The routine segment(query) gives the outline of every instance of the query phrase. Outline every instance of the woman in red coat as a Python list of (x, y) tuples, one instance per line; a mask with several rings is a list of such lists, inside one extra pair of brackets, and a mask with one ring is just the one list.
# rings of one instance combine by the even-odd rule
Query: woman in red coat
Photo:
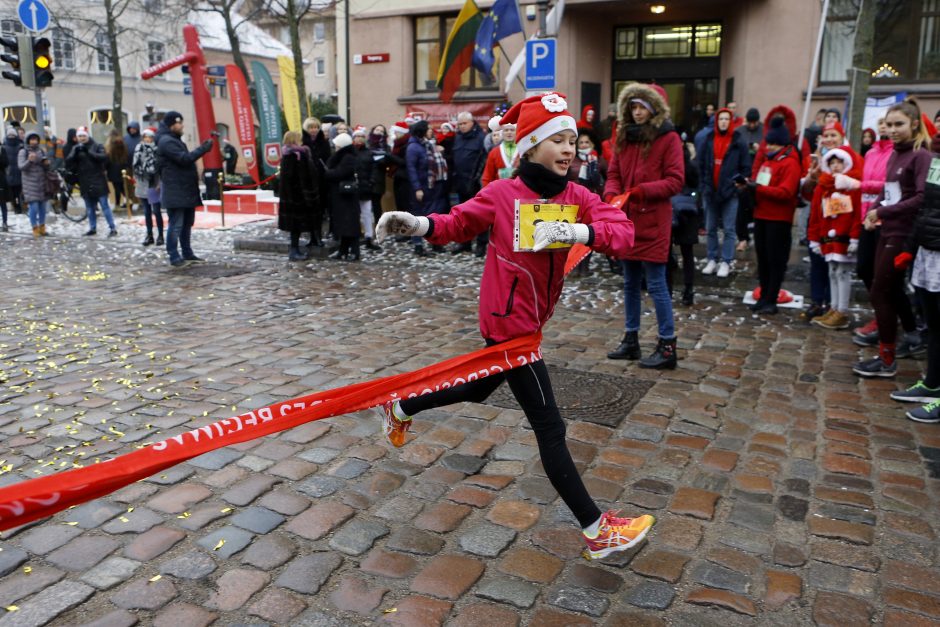
[(630, 194), (624, 210), (635, 225), (635, 245), (623, 262), (626, 332), (619, 347), (607, 355), (612, 359), (640, 359), (640, 348), (638, 338), (641, 314), (641, 282), (645, 274), (648, 292), (654, 303), (658, 327), (659, 342), (653, 354), (640, 360), (640, 367), (661, 369), (676, 367), (676, 337), (671, 300), (666, 281), (671, 234), (672, 214), (671, 198), (682, 190), (684, 182), (684, 161), (681, 140), (669, 119), (670, 112), (665, 92), (660, 86), (635, 83), (624, 86), (618, 100), (618, 126), (613, 155), (608, 168), (608, 179), (604, 189), (604, 197), (608, 200), (625, 192)]

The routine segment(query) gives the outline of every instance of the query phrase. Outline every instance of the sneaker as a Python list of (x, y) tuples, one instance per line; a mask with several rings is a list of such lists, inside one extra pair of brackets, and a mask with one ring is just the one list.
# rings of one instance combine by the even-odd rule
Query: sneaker
[(921, 379), (905, 390), (891, 392), (890, 397), (894, 400), (904, 402), (931, 403), (940, 399), (940, 387), (936, 388), (927, 387)]
[(185, 261), (192, 263), (205, 263), (205, 259), (201, 258), (197, 256), (194, 255), (190, 257), (184, 257)]
[(702, 270), (702, 275), (709, 275), (713, 274), (716, 270), (718, 263), (714, 260), (708, 260), (707, 264)]
[(825, 305), (814, 304), (801, 313), (801, 318), (807, 321), (810, 321), (814, 318), (822, 315), (828, 312), (831, 309)]
[(717, 278), (725, 278), (729, 276), (731, 269), (731, 267), (729, 263), (723, 261), (718, 264), (716, 274)]
[(865, 347), (879, 347), (879, 334), (877, 328), (872, 332), (864, 335), (854, 334), (853, 335), (852, 341), (857, 345)]
[(858, 375), (863, 377), (870, 378), (878, 377), (883, 378), (892, 378), (896, 376), (897, 370), (897, 360), (889, 366), (885, 364), (879, 356), (871, 359), (857, 363), (853, 368), (853, 372)]
[(873, 319), (866, 324), (854, 330), (854, 334), (858, 336), (863, 337), (870, 335), (873, 333), (877, 333), (878, 328), (876, 319)]
[(597, 535), (590, 538), (586, 533), (581, 532), (588, 546), (582, 554), (587, 559), (600, 559), (612, 553), (629, 549), (643, 540), (656, 521), (652, 515), (642, 515), (636, 518), (621, 518), (614, 516), (615, 511), (609, 511), (602, 514)]
[(926, 345), (923, 341), (919, 333), (905, 333), (902, 339), (897, 345), (895, 355), (896, 358), (911, 358), (923, 355), (926, 351)]
[(96, 235), (96, 231), (95, 229), (91, 229), (84, 233), (84, 236), (92, 236)]
[(185, 266), (188, 265), (187, 261), (183, 259), (176, 259), (178, 260), (171, 261), (169, 264), (175, 268), (180, 268)]
[(906, 413), (907, 418), (917, 422), (926, 423), (936, 423), (940, 422), (940, 398), (926, 405), (910, 411)]
[(404, 445), (407, 431), (409, 431), (412, 424), (412, 418), (401, 419), (397, 416), (395, 410), (398, 401), (384, 403), (381, 408), (383, 421), (383, 432), (389, 443), (398, 448)]
[(821, 315), (816, 316), (810, 319), (810, 324), (826, 328), (830, 328), (826, 324), (829, 319), (836, 311), (831, 309), (825, 313)]

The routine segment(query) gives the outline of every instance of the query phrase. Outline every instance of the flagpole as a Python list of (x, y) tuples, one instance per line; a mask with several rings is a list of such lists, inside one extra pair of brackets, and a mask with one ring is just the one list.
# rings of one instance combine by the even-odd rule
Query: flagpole
[[(503, 57), (507, 63), (511, 65), (511, 61), (506, 53), (503, 49), (501, 45), (498, 45)], [(524, 83), (518, 74), (516, 74), (516, 79), (522, 88), (525, 94), (526, 88)], [(497, 77), (497, 81), (499, 81), (499, 77)]]

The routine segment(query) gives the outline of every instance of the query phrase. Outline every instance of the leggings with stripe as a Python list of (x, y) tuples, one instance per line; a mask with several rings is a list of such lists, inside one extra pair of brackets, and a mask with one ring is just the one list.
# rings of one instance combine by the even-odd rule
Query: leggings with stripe
[(552, 485), (583, 527), (593, 524), (600, 516), (601, 512), (587, 491), (579, 475), (566, 444), (566, 427), (558, 409), (545, 363), (541, 360), (508, 371), (430, 394), (402, 401), (401, 408), (405, 413), (412, 416), (422, 411), (461, 402), (483, 403), (505, 380), (525, 414), (536, 436), (542, 465)]

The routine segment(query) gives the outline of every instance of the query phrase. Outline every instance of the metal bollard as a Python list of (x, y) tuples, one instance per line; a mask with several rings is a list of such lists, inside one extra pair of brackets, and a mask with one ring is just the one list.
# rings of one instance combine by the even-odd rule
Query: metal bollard
[(224, 202), (225, 204), (224, 195), (224, 173), (220, 172), (218, 175), (218, 181), (220, 193), (220, 202), (221, 224), (223, 228), (225, 225), (225, 213)]

